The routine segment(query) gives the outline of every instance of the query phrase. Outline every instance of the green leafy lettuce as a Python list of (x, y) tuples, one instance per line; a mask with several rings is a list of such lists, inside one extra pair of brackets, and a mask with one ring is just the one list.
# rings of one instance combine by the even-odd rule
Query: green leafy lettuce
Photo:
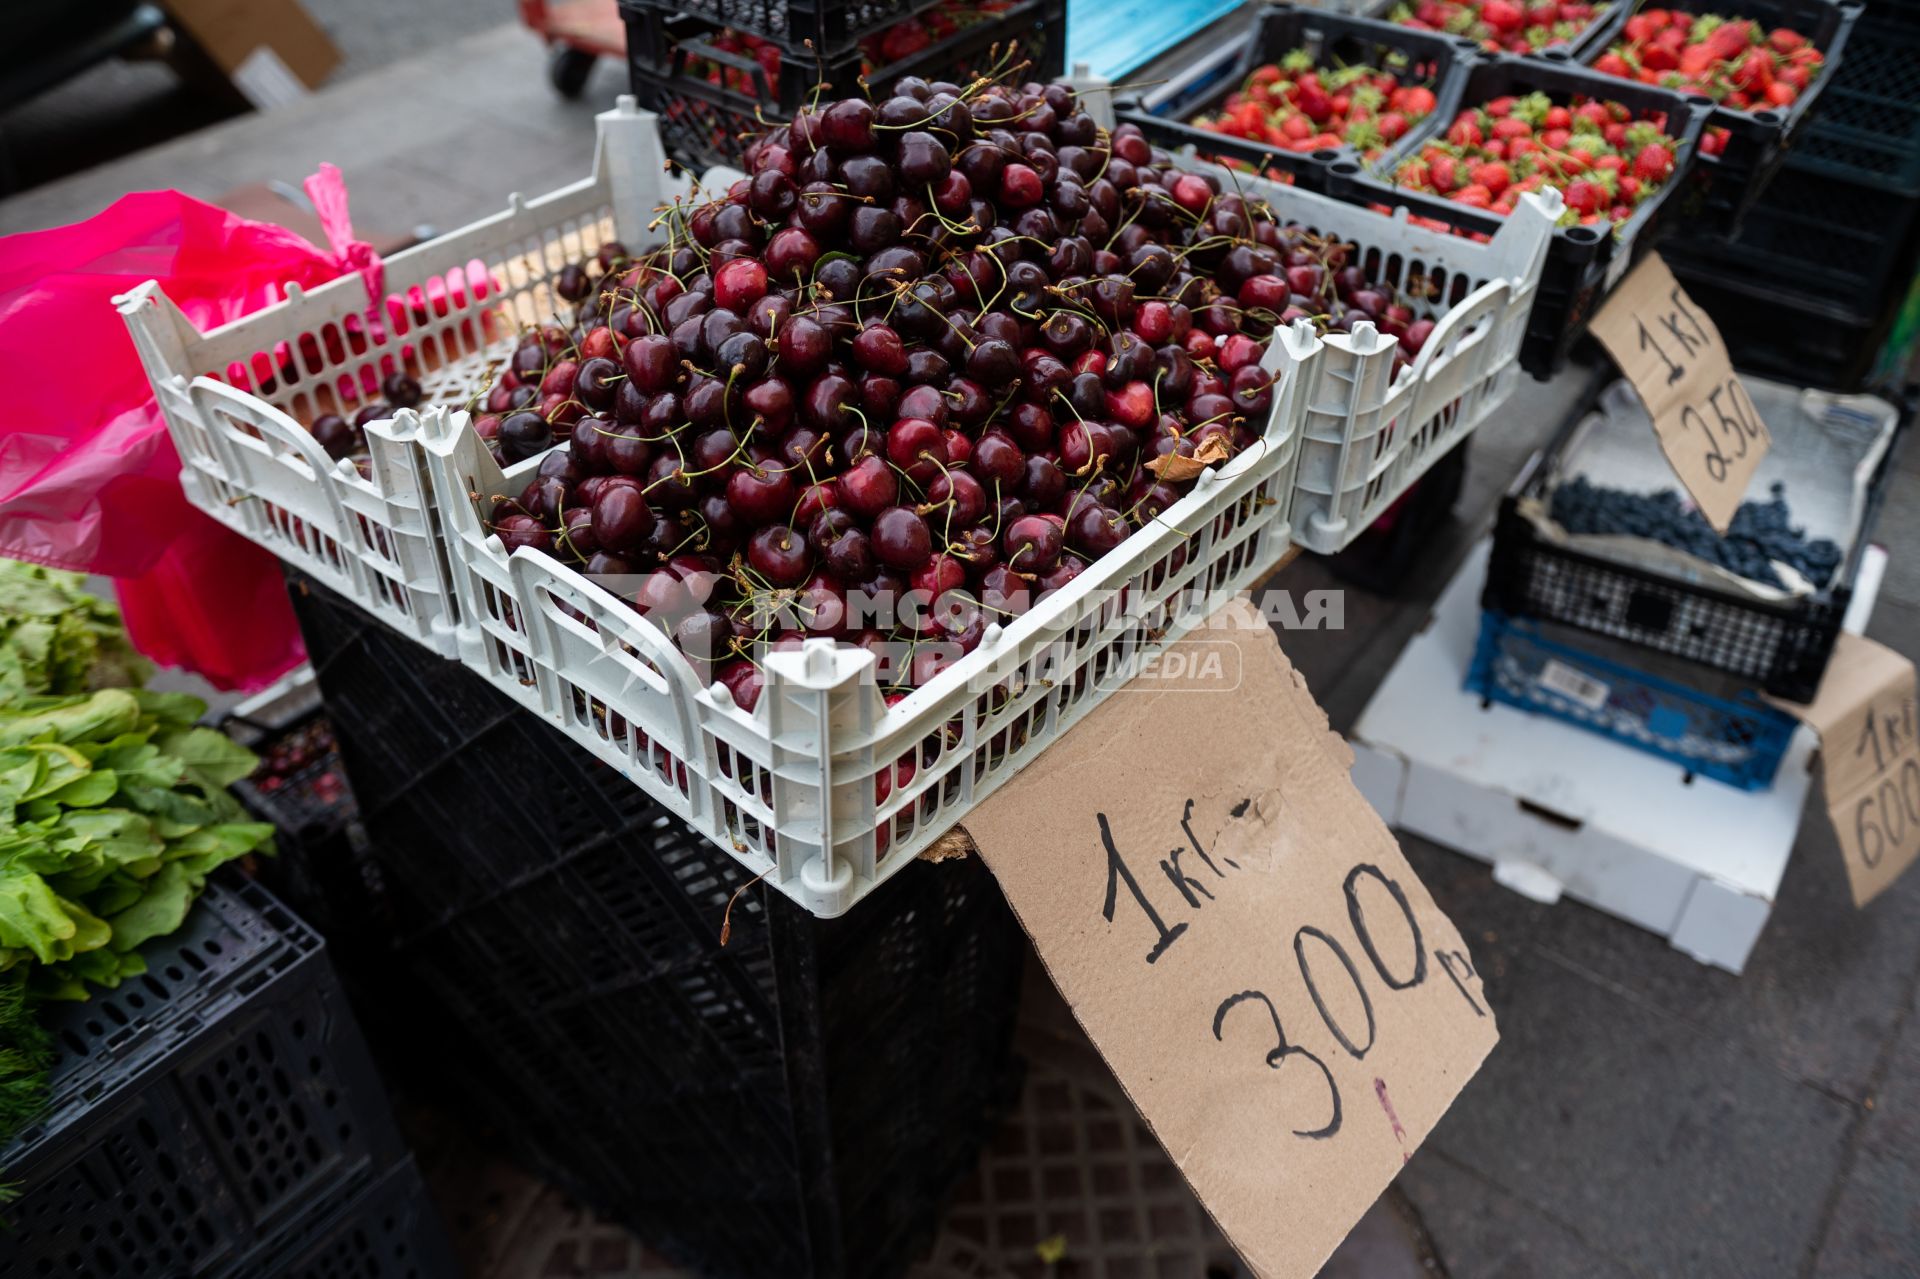
[(136, 687), (149, 670), (129, 645), (115, 609), (81, 590), (78, 576), (0, 560), (0, 978), (23, 981), (36, 997), (85, 998), (88, 983), (109, 986), (144, 970), (136, 948), (178, 928), (214, 868), (270, 845), (272, 827), (249, 820), (227, 788), (253, 771), (254, 755), (214, 729), (197, 726), (206, 704), (186, 694), (152, 692)]

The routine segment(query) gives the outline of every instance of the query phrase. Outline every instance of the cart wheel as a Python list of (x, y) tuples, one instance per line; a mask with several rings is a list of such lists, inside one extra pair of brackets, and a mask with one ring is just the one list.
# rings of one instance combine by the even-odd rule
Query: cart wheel
[(577, 98), (583, 90), (596, 61), (596, 56), (592, 53), (569, 46), (561, 46), (554, 50), (549, 67), (549, 79), (554, 89), (566, 99)]

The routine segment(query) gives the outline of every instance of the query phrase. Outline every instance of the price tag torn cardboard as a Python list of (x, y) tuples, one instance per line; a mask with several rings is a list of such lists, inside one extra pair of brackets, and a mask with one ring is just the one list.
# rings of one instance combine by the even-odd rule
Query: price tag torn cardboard
[(1862, 908), (1920, 858), (1920, 716), (1916, 712), (1916, 672), (1913, 662), (1871, 640), (1845, 631), (1841, 632), (1814, 701), (1806, 706), (1769, 698), (1776, 706), (1801, 719), (1818, 733), (1827, 808), (1840, 845), (1855, 905)]
[(1198, 1197), (1255, 1273), (1265, 1279), (1310, 1279), (1421, 1143), (1499, 1038), (1466, 945), (1404, 861), (1394, 838), (1349, 780), (1352, 757), (1254, 609), (1236, 601), (1170, 652), (1225, 653), (1225, 664), (1170, 660), (1121, 689), (968, 817), (966, 826), (1064, 997)]
[(1688, 297), (1659, 255), (1650, 252), (1616, 289), (1589, 326), (1644, 403), (1664, 453), (1699, 510), (1717, 532), (1725, 534), (1772, 439), (1733, 367), (1713, 320)]

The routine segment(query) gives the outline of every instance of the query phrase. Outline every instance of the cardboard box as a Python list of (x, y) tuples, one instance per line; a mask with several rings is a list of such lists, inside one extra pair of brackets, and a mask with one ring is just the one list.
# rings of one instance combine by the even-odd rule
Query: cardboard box
[(294, 101), (319, 86), (342, 60), (338, 48), (297, 0), (163, 0), (176, 32), (192, 40), (229, 82), (258, 109), (265, 110)]

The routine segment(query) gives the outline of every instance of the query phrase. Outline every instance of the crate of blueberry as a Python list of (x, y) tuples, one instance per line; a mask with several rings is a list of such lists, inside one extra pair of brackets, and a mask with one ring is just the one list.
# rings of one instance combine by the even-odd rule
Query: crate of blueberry
[(1561, 623), (1741, 677), (1777, 696), (1804, 702), (1813, 696), (1831, 653), (1886, 486), (1893, 454), (1914, 414), (1915, 404), (1805, 390), (1744, 375), (1742, 380), (1774, 440), (1727, 532), (1717, 534), (1681, 493), (1632, 388), (1608, 372), (1597, 376), (1552, 443), (1532, 460), (1502, 501), (1483, 603), (1500, 613)]

